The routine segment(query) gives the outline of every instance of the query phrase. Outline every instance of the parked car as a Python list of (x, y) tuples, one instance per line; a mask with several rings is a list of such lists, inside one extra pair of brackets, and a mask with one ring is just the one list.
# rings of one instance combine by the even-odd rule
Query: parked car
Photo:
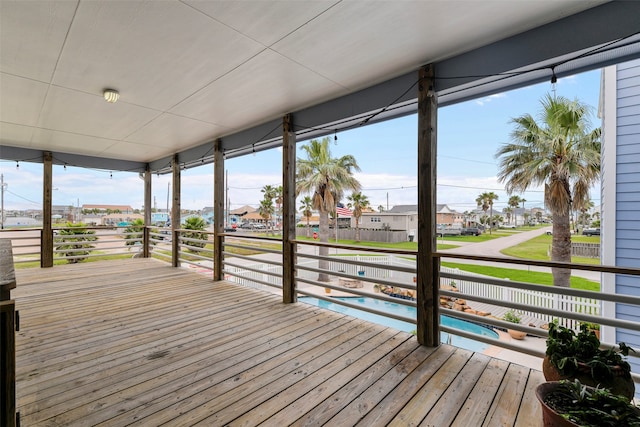
[(593, 236), (597, 235), (598, 237), (601, 233), (600, 232), (600, 228), (585, 228), (584, 230), (583, 228), (582, 234), (586, 236)]
[(438, 228), (436, 232), (437, 237), (452, 236), (457, 236), (461, 235), (461, 229), (459, 228)]
[(463, 228), (460, 234), (463, 235), (471, 235), (478, 236), (483, 232), (478, 228)]

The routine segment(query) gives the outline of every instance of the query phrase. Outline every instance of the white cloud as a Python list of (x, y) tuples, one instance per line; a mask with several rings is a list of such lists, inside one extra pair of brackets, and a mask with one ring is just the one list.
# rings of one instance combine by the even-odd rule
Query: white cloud
[(493, 101), (494, 100), (506, 97), (506, 93), (499, 93), (497, 94), (493, 94), (483, 98), (477, 99), (476, 98), (475, 103), (481, 106), (483, 106), (488, 103)]

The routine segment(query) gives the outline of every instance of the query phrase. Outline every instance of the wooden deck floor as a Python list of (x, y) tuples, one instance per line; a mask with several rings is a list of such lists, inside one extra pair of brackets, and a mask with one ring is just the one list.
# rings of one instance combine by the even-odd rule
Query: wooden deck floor
[(433, 349), (419, 346), (415, 338), (408, 334), (304, 304), (284, 305), (277, 296), (227, 283), (214, 283), (206, 277), (152, 260), (125, 260), (17, 271), (18, 287), (14, 294), (22, 323), (17, 339), (18, 408), (23, 426), (120, 425), (158, 426), (295, 425), (376, 426), (380, 425), (477, 426), (541, 426), (539, 407), (532, 390), (543, 381), (541, 372), (446, 345)]

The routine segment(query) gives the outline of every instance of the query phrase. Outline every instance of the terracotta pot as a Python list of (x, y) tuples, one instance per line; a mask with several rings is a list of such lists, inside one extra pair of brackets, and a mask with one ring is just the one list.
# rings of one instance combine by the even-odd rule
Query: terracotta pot
[(526, 332), (516, 330), (508, 329), (507, 330), (508, 334), (514, 339), (519, 340), (523, 340), (526, 336)]
[(583, 384), (594, 387), (599, 386), (610, 389), (612, 393), (626, 397), (630, 400), (633, 399), (635, 392), (635, 385), (633, 380), (630, 376), (626, 376), (625, 372), (618, 366), (612, 367), (613, 376), (607, 381), (597, 381), (592, 377), (590, 368), (585, 363), (579, 363), (578, 374), (572, 377), (560, 374), (555, 366), (552, 364), (548, 355), (546, 355), (543, 360), (542, 370), (547, 381), (557, 381), (565, 379), (570, 379), (572, 380), (576, 378)]
[(331, 292), (331, 288), (325, 288), (325, 292), (326, 294), (330, 294)]
[(543, 427), (574, 427), (578, 425), (567, 420), (560, 415), (544, 402), (545, 396), (554, 390), (558, 383), (556, 382), (547, 382), (539, 385), (536, 389), (536, 396), (541, 406), (543, 418)]

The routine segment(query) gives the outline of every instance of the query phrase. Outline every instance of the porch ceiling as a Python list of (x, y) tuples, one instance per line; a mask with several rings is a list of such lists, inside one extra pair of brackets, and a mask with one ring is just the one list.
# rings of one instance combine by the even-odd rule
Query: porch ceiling
[[(639, 11), (637, 2), (573, 1), (412, 1), (193, 1), (15, 1), (1, 0), (0, 5), (0, 157), (25, 160), (42, 149), (56, 153), (56, 161), (95, 166), (120, 161), (123, 169), (150, 163), (155, 171), (163, 168), (169, 156), (181, 152), (185, 162), (211, 158), (213, 139), (222, 138), (224, 150), (233, 150), (278, 137), (280, 117), (293, 112), (300, 135), (313, 136), (308, 127), (326, 124), (350, 116), (360, 115), (388, 105), (410, 87), (416, 71), (423, 64), (436, 62), (447, 76), (469, 75), (471, 63), (484, 74), (506, 71), (585, 49), (630, 34)], [(445, 95), (477, 79), (442, 80), (437, 88)], [(119, 90), (121, 99), (115, 104), (106, 104), (101, 94), (106, 87)], [(556, 44), (543, 40), (539, 34), (557, 35), (561, 28), (568, 32)], [(415, 98), (414, 90), (397, 101), (407, 103)], [(534, 36), (518, 39), (520, 33), (538, 29)], [(602, 28), (594, 32), (593, 19), (602, 20)], [(496, 61), (493, 52), (500, 52), (504, 60)], [(615, 20), (616, 25), (607, 25), (607, 18)], [(389, 118), (385, 113), (375, 120)]]

